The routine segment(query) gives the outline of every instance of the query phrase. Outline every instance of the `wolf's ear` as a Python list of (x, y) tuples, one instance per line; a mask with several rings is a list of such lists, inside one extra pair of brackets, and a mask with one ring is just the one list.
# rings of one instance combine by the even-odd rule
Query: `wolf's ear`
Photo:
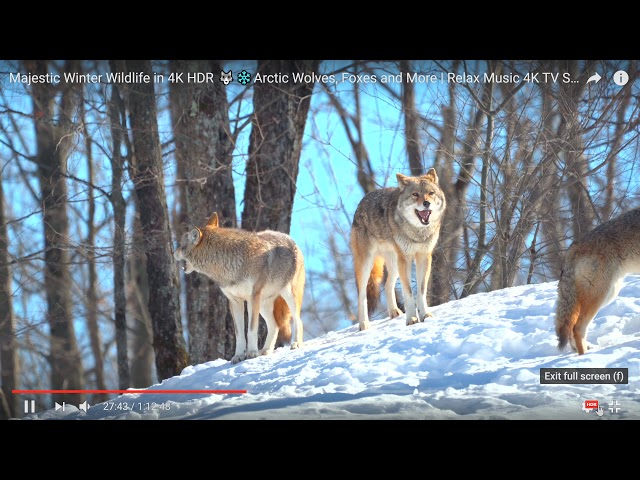
[(212, 227), (217, 228), (219, 225), (219, 221), (217, 212), (214, 212), (208, 220), (207, 225), (208, 227)]
[(410, 184), (411, 182), (411, 178), (400, 173), (398, 173), (396, 174), (398, 182), (399, 185), (403, 185), (405, 186)]
[(435, 183), (438, 183), (438, 177), (435, 169), (434, 168), (430, 168), (423, 176), (424, 177), (431, 181)]
[(194, 245), (198, 245), (201, 242), (202, 238), (202, 233), (200, 229), (196, 227), (194, 227), (194, 228), (190, 230), (188, 237), (189, 238), (189, 242)]

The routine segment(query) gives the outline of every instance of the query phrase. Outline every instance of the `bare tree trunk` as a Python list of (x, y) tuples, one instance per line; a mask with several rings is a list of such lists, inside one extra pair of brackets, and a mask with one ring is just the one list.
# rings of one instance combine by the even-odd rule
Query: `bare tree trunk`
[[(546, 263), (541, 265), (546, 273), (545, 277), (557, 278), (560, 272), (562, 261), (561, 231), (563, 230), (558, 212), (560, 203), (558, 199), (562, 183), (558, 173), (557, 164), (564, 153), (561, 139), (562, 125), (557, 126), (558, 115), (554, 93), (551, 85), (540, 84), (542, 99), (539, 124), (517, 134), (521, 138), (536, 138), (531, 145), (524, 145), (524, 165), (517, 170), (521, 180), (516, 183), (520, 187), (507, 194), (512, 200), (503, 204), (508, 208), (501, 208), (505, 215), (500, 220), (508, 240), (504, 250), (500, 249), (501, 266), (492, 273), (501, 275), (503, 288), (512, 285), (519, 270), (517, 261), (528, 253), (530, 264), (526, 282), (530, 283), (536, 266), (532, 262), (542, 258)], [(507, 226), (515, 216), (516, 209), (519, 213), (516, 224), (509, 233)], [(541, 150), (541, 158), (536, 164), (532, 163), (533, 152)], [(535, 225), (535, 230), (531, 245), (527, 247), (525, 242)], [(543, 234), (543, 239), (538, 241), (539, 233)], [(511, 112), (509, 118), (518, 118)], [(500, 236), (498, 243), (503, 242)]]
[(409, 61), (405, 60), (400, 60), (400, 71), (404, 80), (402, 84), (402, 103), (405, 122), (405, 141), (407, 154), (411, 175), (418, 176), (424, 173), (424, 167), (422, 159), (417, 122), (418, 119), (415, 104), (415, 94), (413, 82), (406, 81), (407, 74), (411, 72), (411, 66)]
[[(545, 245), (543, 253), (546, 270), (550, 273), (551, 278), (559, 278), (562, 269), (564, 246), (563, 248), (564, 238), (562, 220), (560, 214), (560, 192), (561, 184), (559, 180), (553, 180), (541, 191), (545, 191), (546, 205), (541, 205), (540, 216), (542, 220), (541, 228), (543, 239), (541, 243)], [(548, 85), (541, 84), (542, 94), (542, 105), (543, 131), (548, 140), (543, 143), (544, 163), (548, 165), (546, 178), (558, 179), (560, 173), (556, 167), (562, 154), (562, 150), (559, 139), (561, 126), (554, 127), (558, 119), (558, 114), (553, 93)]]
[[(141, 205), (140, 216), (144, 235), (149, 285), (149, 310), (153, 324), (155, 357), (158, 377), (160, 381), (179, 374), (189, 363), (180, 315), (179, 294), (179, 285), (171, 248), (171, 234), (165, 193), (163, 167), (157, 122), (157, 111), (153, 82), (128, 84), (128, 103), (135, 161), (131, 168), (136, 194)], [(150, 61), (126, 60), (127, 71), (154, 77)]]
[[(513, 96), (505, 103), (506, 117), (506, 132), (504, 154), (493, 168), (500, 173), (490, 188), (499, 194), (494, 196), (495, 235), (493, 241), (491, 273), (489, 287), (491, 291), (512, 286), (515, 280), (525, 238), (530, 228), (530, 222), (522, 223), (523, 230), (511, 227), (519, 207), (521, 211), (526, 208), (524, 194), (540, 178), (531, 176), (532, 167), (532, 153), (538, 144), (529, 140), (536, 135), (528, 119), (518, 114), (518, 104)], [(502, 83), (501, 90), (504, 97), (509, 97), (510, 85)], [(524, 218), (520, 214), (519, 219)]]
[[(478, 233), (476, 250), (474, 258), (467, 272), (467, 276), (464, 283), (461, 298), (464, 298), (474, 291), (477, 285), (481, 280), (481, 264), (487, 251), (487, 241), (486, 236), (487, 224), (488, 194), (488, 174), (490, 159), (492, 152), (492, 144), (494, 132), (493, 95), (493, 83), (486, 83), (484, 95), (485, 99), (481, 108), (486, 111), (487, 123), (484, 148), (482, 159), (482, 163), (480, 189), (480, 203)], [(492, 73), (496, 71), (495, 67), (490, 61), (488, 71)]]
[[(231, 139), (226, 88), (220, 81), (210, 83), (172, 83), (170, 93), (177, 161), (185, 176), (177, 178), (186, 204), (182, 204), (182, 216), (187, 222), (177, 231), (182, 234), (194, 224), (200, 224), (207, 220), (214, 211), (218, 212), (222, 225), (228, 227), (237, 227), (235, 194), (232, 175), (232, 155), (233, 145)], [(219, 358), (231, 359), (235, 350), (235, 332), (227, 300), (219, 286), (204, 275), (185, 275), (189, 340), (189, 353), (192, 363), (202, 363)], [(190, 60), (171, 61), (172, 72), (184, 72), (221, 71), (221, 65), (217, 62)]]
[(148, 306), (149, 298), (149, 290), (144, 249), (142, 226), (140, 221), (139, 206), (134, 195), (135, 209), (136, 213), (133, 224), (133, 238), (132, 243), (133, 247), (127, 261), (126, 271), (127, 299), (127, 319), (131, 333), (131, 363), (130, 372), (131, 378), (130, 382), (132, 387), (143, 388), (151, 385), (156, 382), (154, 363), (153, 336), (153, 328)]
[(19, 409), (18, 396), (12, 394), (12, 390), (17, 389), (19, 378), (18, 346), (15, 329), (15, 320), (13, 312), (11, 270), (9, 266), (7, 222), (4, 211), (4, 194), (2, 182), (2, 169), (0, 169), (0, 387), (0, 415), (0, 420), (18, 417)]
[[(613, 140), (610, 146), (607, 165), (606, 182), (605, 186), (606, 198), (602, 208), (601, 221), (607, 221), (612, 217), (612, 213), (617, 201), (615, 189), (618, 182), (617, 172), (618, 158), (618, 151), (622, 144), (625, 134), (628, 132), (629, 124), (625, 121), (627, 110), (631, 102), (632, 95), (631, 94), (634, 82), (630, 81), (622, 89), (620, 93), (621, 97), (620, 103), (618, 106)], [(635, 78), (636, 74), (636, 62), (632, 60), (628, 73), (631, 79)]]
[[(565, 139), (564, 147), (566, 172), (568, 176), (568, 193), (572, 209), (572, 218), (574, 237), (578, 238), (592, 229), (595, 215), (589, 195), (586, 180), (588, 165), (584, 155), (583, 128), (580, 122), (580, 114), (578, 109), (579, 101), (586, 84), (582, 83), (572, 84), (562, 84), (559, 93), (560, 99), (559, 104), (563, 119), (561, 126), (565, 127), (558, 138)], [(571, 60), (566, 66), (566, 70), (570, 73), (572, 78), (579, 78), (578, 61)]]
[[(125, 291), (126, 212), (126, 205), (122, 191), (123, 187), (124, 161), (121, 150), (126, 129), (126, 110), (117, 85), (112, 85), (111, 92), (111, 98), (107, 106), (112, 141), (111, 158), (112, 181), (110, 198), (113, 210), (114, 222), (113, 275), (114, 291), (114, 313), (117, 365), (119, 388), (126, 389), (130, 387), (130, 373), (128, 359), (127, 321), (126, 315), (127, 303)], [(115, 72), (123, 70), (122, 66), (117, 65), (114, 61), (110, 61), (110, 69)]]
[[(449, 301), (454, 292), (451, 272), (455, 265), (455, 258), (459, 249), (460, 241), (465, 225), (466, 196), (470, 182), (475, 170), (475, 161), (481, 142), (482, 124), (485, 114), (482, 108), (478, 107), (469, 114), (474, 118), (470, 120), (463, 146), (457, 180), (450, 186), (444, 186), (447, 196), (447, 208), (445, 213), (439, 241), (433, 257), (432, 277), (433, 281), (430, 291), (430, 305), (438, 305)], [(486, 104), (488, 91), (485, 89), (481, 102)]]
[(0, 388), (0, 420), (6, 420), (14, 418), (3, 390)]
[[(289, 232), (304, 130), (314, 85), (310, 83), (291, 83), (276, 85), (265, 83), (256, 83), (254, 89), (254, 109), (252, 130), (250, 135), (249, 154), (242, 223), (244, 229), (257, 231), (271, 229), (287, 233)], [(294, 72), (309, 72), (317, 70), (319, 61), (270, 61), (259, 61), (258, 71), (263, 74), (286, 73), (290, 75)]]
[[(249, 155), (244, 196), (244, 209), (242, 215), (242, 229), (258, 231), (269, 229), (289, 233), (304, 131), (314, 85), (313, 83), (291, 83), (276, 85), (264, 83), (256, 83), (254, 89), (254, 108), (252, 128), (250, 134)], [(258, 62), (258, 72), (265, 74), (285, 73), (290, 75), (295, 72), (307, 73), (317, 70), (320, 61), (284, 61), (271, 60)], [(259, 329), (259, 347), (263, 344), (266, 334), (266, 323), (261, 319)], [(283, 339), (279, 337), (275, 347), (283, 345)]]
[[(81, 112), (84, 131), (89, 189), (88, 198), (88, 207), (86, 253), (89, 281), (86, 292), (86, 303), (87, 320), (91, 349), (94, 359), (94, 366), (93, 371), (95, 376), (96, 388), (100, 390), (107, 390), (104, 373), (104, 361), (101, 336), (98, 321), (98, 300), (96, 291), (97, 285), (95, 250), (95, 202), (93, 185), (94, 181), (94, 172), (91, 139), (86, 128), (86, 114), (82, 105)], [(98, 393), (93, 396), (93, 403), (100, 403), (108, 399), (108, 395)]]
[[(454, 259), (456, 250), (459, 244), (459, 236), (454, 227), (456, 223), (452, 219), (463, 215), (460, 206), (454, 180), (455, 176), (455, 166), (457, 134), (457, 109), (456, 104), (457, 98), (455, 85), (451, 82), (448, 86), (449, 94), (449, 104), (442, 107), (443, 125), (441, 137), (435, 160), (435, 167), (442, 173), (439, 177), (441, 186), (447, 199), (447, 207), (441, 229), (439, 240), (433, 254), (431, 279), (429, 293), (429, 304), (438, 305), (446, 302), (450, 299), (453, 288), (453, 278), (455, 271)], [(451, 71), (457, 71), (457, 63), (453, 63)]]
[[(37, 148), (36, 161), (38, 168), (42, 197), (43, 217), (45, 244), (45, 287), (47, 302), (47, 319), (50, 327), (51, 339), (50, 361), (51, 369), (51, 387), (56, 390), (69, 389), (84, 389), (84, 384), (82, 363), (76, 340), (71, 309), (71, 278), (69, 268), (66, 169), (67, 158), (74, 134), (72, 130), (72, 119), (74, 108), (72, 85), (62, 92), (59, 112), (55, 108), (55, 98), (57, 94), (57, 85), (46, 83), (33, 83), (32, 92)], [(25, 61), (29, 73), (46, 76), (48, 67), (46, 61)], [(77, 403), (86, 398), (73, 394), (53, 394), (53, 400), (57, 402)], [(70, 64), (71, 69), (76, 67)]]

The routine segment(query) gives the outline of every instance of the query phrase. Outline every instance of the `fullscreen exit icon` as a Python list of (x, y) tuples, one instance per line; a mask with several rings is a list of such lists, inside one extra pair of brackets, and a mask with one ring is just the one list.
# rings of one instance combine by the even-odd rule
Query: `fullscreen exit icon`
[(608, 403), (608, 410), (612, 413), (620, 413), (621, 408), (619, 407), (621, 406), (620, 402), (616, 399), (611, 399), (613, 400)]

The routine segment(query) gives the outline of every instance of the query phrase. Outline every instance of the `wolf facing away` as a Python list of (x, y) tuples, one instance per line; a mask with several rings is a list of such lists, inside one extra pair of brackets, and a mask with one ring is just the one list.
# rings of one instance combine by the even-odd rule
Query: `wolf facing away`
[[(397, 173), (398, 186), (376, 190), (366, 194), (357, 207), (352, 224), (350, 241), (358, 294), (358, 318), (360, 331), (369, 329), (369, 317), (378, 303), (385, 267), (387, 271), (385, 292), (389, 316), (393, 318), (403, 315), (396, 302), (395, 289), (396, 280), (400, 278), (406, 312), (406, 324), (411, 325), (433, 315), (427, 311), (427, 286), (431, 271), (432, 253), (437, 243), (446, 206), (445, 195), (440, 187), (436, 170), (432, 168), (423, 175), (412, 177)], [(415, 300), (411, 284), (412, 268), (414, 260), (416, 265), (417, 295), (417, 318)]]
[[(279, 331), (283, 330), (283, 338), (292, 340), (289, 348), (294, 349), (303, 346), (303, 328), (301, 312), (305, 280), (305, 267), (302, 253), (291, 237), (281, 232), (269, 231), (252, 232), (240, 229), (219, 227), (218, 215), (214, 212), (205, 226), (193, 228), (183, 235), (179, 246), (174, 253), (175, 261), (185, 261), (184, 270), (188, 274), (194, 271), (204, 274), (217, 283), (228, 300), (235, 327), (236, 345), (232, 363), (273, 352)], [(259, 314), (263, 317), (267, 325), (267, 335), (263, 349), (258, 352), (258, 330)], [(245, 302), (247, 306), (247, 316), (249, 323), (245, 340), (244, 316)], [(291, 333), (291, 319), (292, 318), (295, 332)]]
[(588, 348), (586, 339), (588, 326), (600, 309), (615, 299), (623, 285), (623, 280), (627, 274), (640, 273), (640, 208), (636, 208), (601, 224), (572, 244), (565, 256), (558, 285), (555, 325), (559, 349), (564, 349), (568, 343), (580, 355), (584, 354)]

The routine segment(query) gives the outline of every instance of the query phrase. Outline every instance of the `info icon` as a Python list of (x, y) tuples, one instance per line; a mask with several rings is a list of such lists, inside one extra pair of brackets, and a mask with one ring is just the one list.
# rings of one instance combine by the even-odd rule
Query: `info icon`
[(623, 86), (627, 84), (629, 80), (629, 76), (627, 72), (623, 70), (618, 70), (620, 71), (615, 72), (613, 76), (613, 79), (617, 86)]

